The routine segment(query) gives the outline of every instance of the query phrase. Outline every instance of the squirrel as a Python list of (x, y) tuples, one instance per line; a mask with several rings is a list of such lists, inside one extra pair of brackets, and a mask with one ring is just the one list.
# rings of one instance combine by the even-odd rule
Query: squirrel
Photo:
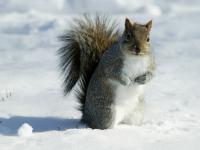
[(74, 23), (70, 30), (67, 31), (61, 38), (65, 45), (59, 49), (58, 53), (60, 57), (60, 65), (64, 79), (64, 94), (66, 95), (73, 90), (75, 85), (78, 83), (78, 88), (75, 89), (76, 95), (81, 105), (80, 109), (82, 113), (81, 122), (94, 129), (104, 129), (113, 128), (120, 123), (140, 125), (143, 119), (144, 103), (144, 86), (154, 77), (155, 67), (154, 58), (150, 46), (150, 32), (152, 25), (152, 20), (151, 20), (145, 24), (133, 23), (127, 18), (125, 20), (125, 27), (124, 32), (120, 34), (115, 22), (110, 21), (107, 17), (98, 15), (93, 18), (87, 15), (78, 19), (74, 19)]

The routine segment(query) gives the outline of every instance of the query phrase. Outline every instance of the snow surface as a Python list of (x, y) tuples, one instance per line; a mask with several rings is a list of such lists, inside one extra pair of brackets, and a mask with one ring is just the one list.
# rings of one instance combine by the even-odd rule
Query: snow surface
[[(200, 72), (200, 32), (199, 28), (200, 20), (200, 1), (196, 0), (184, 1), (186, 0), (168, 0), (170, 1), (159, 0), (155, 1), (151, 0), (140, 1), (142, 0), (112, 0), (108, 1), (104, 0), (98, 1), (87, 0), (83, 1), (75, 0), (48, 0), (48, 5), (46, 0), (0, 0), (0, 93), (0, 150), (53, 150), (57, 149), (62, 150), (81, 150), (85, 149), (92, 150), (96, 149), (103, 150), (175, 150), (179, 149), (184, 150), (200, 150), (200, 77), (199, 79)], [(56, 55), (56, 51), (61, 45), (57, 38), (68, 26), (72, 17), (83, 12), (97, 12), (110, 13), (112, 17), (117, 19), (123, 29), (124, 18), (127, 17), (140, 22), (145, 22), (153, 17), (153, 27), (151, 37), (152, 44), (154, 49), (157, 65), (157, 69), (156, 78), (147, 86), (145, 98), (146, 104), (145, 119), (142, 126), (136, 126), (120, 125), (116, 129), (102, 130), (93, 130), (85, 127), (79, 124), (79, 120), (81, 115), (77, 109), (78, 105), (73, 94), (63, 98), (61, 86), (61, 79), (58, 67), (58, 58)], [(21, 138), (18, 136), (18, 129), (25, 123), (29, 124), (34, 130), (32, 136)]]

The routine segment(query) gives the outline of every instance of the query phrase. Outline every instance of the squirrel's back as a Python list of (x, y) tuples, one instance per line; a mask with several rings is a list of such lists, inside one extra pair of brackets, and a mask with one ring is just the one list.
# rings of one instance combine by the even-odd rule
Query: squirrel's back
[(86, 15), (81, 18), (77, 19), (78, 18), (74, 19), (71, 28), (60, 38), (63, 43), (63, 47), (59, 48), (58, 54), (60, 57), (60, 66), (64, 79), (63, 85), (64, 87), (64, 91), (65, 95), (69, 93), (73, 89), (77, 82), (79, 82), (79, 87), (76, 91), (76, 94), (79, 100), (82, 105), (80, 109), (82, 110), (83, 106), (85, 102), (86, 92), (91, 76), (95, 69), (98, 64), (99, 60), (103, 53), (115, 43), (118, 39), (118, 31), (115, 23), (111, 21), (110, 22), (106, 16), (101, 16), (97, 15), (93, 18), (87, 15)]

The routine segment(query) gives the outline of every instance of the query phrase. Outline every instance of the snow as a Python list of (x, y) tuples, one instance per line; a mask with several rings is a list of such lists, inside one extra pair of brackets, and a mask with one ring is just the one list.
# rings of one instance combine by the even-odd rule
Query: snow
[[(66, 150), (98, 149), (105, 150), (111, 149), (120, 150), (128, 150), (132, 149), (137, 150), (175, 150), (179, 149), (184, 150), (198, 150), (200, 146), (200, 95), (199, 88), (200, 80), (199, 76), (200, 72), (200, 48), (199, 44), (200, 34), (199, 26), (200, 20), (200, 2), (197, 0), (186, 1), (182, 0), (171, 0), (167, 1), (161, 0), (147, 0), (143, 1), (137, 0), (123, 0), (97, 1), (87, 0), (83, 2), (78, 0), (49, 0), (47, 5), (45, 0), (23, 0), (19, 1), (15, 0), (0, 0), (0, 96), (0, 150), (47, 150), (55, 150), (53, 149)], [(151, 40), (155, 55), (157, 66), (156, 76), (146, 89), (145, 96), (146, 105), (144, 123), (140, 126), (135, 126), (121, 125), (114, 129), (104, 130), (93, 130), (80, 124), (79, 121), (81, 114), (77, 109), (78, 105), (73, 94), (63, 98), (61, 86), (61, 81), (60, 72), (58, 68), (58, 58), (55, 51), (60, 47), (60, 43), (57, 38), (68, 26), (72, 18), (85, 11), (90, 12), (107, 12), (118, 21), (121, 28), (123, 27), (125, 17), (141, 22), (145, 22), (153, 18), (153, 28), (151, 34)], [(18, 134), (18, 130), (25, 123), (29, 124), (33, 129), (32, 135), (27, 138), (21, 138)]]
[(31, 126), (27, 123), (25, 123), (22, 125), (21, 126), (18, 130), (18, 136), (21, 137), (30, 137), (32, 134), (33, 129), (32, 126)]

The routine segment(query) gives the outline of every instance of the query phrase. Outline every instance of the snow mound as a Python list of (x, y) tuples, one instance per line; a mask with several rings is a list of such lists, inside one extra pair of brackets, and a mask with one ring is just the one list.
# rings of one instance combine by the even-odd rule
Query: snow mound
[(32, 135), (33, 128), (31, 127), (33, 126), (31, 126), (27, 123), (25, 123), (20, 126), (22, 127), (19, 127), (18, 132), (18, 136), (21, 137), (28, 137)]

